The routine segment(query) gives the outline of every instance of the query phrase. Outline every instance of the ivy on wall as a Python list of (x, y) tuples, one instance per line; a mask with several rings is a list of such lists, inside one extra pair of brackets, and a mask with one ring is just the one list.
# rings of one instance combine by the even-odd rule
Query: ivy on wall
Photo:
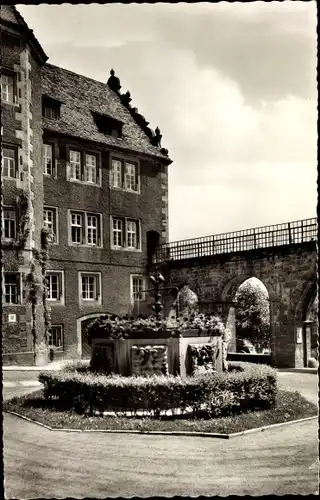
[[(52, 239), (52, 232), (44, 226), (41, 230), (40, 243), (40, 250), (32, 249), (32, 258), (30, 266), (30, 271), (26, 276), (24, 281), (29, 289), (29, 293), (27, 299), (31, 304), (32, 316), (32, 329), (33, 349), (34, 357), (36, 353), (37, 335), (36, 305), (42, 302), (44, 314), (44, 327), (45, 325), (44, 338), (45, 343), (47, 346), (49, 332), (51, 324), (50, 311), (50, 307), (47, 301), (47, 290), (45, 278), (47, 262), (49, 258), (49, 250)], [(18, 205), (20, 210), (19, 225), (17, 239), (15, 246), (17, 250), (17, 256), (19, 257), (25, 249), (31, 229), (32, 212), (30, 192), (22, 189), (19, 194)], [(40, 268), (40, 273), (36, 270), (37, 264)]]

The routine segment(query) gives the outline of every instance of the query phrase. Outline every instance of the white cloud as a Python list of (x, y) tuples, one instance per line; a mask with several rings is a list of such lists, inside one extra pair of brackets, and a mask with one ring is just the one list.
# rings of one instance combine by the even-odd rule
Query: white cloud
[[(152, 127), (159, 126), (163, 134), (163, 146), (168, 148), (174, 163), (170, 166), (169, 189), (170, 239), (186, 238), (315, 216), (316, 207), (317, 125), (317, 108), (315, 98), (315, 42), (316, 6), (307, 2), (253, 2), (249, 4), (220, 4), (175, 5), (85, 6), (24, 6), (20, 9), (28, 22), (27, 12), (33, 12), (31, 25), (41, 43), (47, 41), (49, 54), (54, 58), (53, 63), (103, 81), (107, 80), (110, 68), (114, 67), (120, 77), (123, 91), (130, 90), (133, 104), (144, 114)], [(260, 70), (268, 79), (265, 85), (259, 76)], [(255, 94), (255, 99), (250, 101), (250, 92)], [(227, 55), (229, 66), (224, 64)]]

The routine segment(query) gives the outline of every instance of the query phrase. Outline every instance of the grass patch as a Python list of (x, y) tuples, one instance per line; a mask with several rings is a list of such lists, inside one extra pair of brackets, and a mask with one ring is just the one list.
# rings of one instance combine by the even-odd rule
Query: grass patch
[(247, 412), (232, 416), (217, 418), (199, 418), (195, 419), (188, 416), (163, 416), (158, 418), (152, 417), (97, 416), (80, 415), (72, 411), (59, 411), (52, 406), (44, 399), (41, 390), (36, 392), (4, 402), (3, 410), (13, 411), (34, 420), (55, 428), (64, 428), (88, 430), (106, 429), (117, 430), (162, 431), (188, 431), (222, 433), (228, 434), (273, 424), (291, 421), (308, 417), (316, 416), (318, 412), (317, 406), (308, 401), (297, 392), (279, 391), (277, 395), (275, 407), (267, 410)]

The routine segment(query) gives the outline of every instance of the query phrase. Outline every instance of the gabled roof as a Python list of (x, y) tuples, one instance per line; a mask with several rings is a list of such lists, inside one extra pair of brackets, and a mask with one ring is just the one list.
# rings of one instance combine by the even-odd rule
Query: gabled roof
[(47, 61), (48, 57), (45, 53), (36, 37), (33, 32), (28, 26), (21, 14), (18, 11), (14, 5), (1, 5), (1, 11), (0, 15), (2, 25), (13, 26), (21, 32), (25, 33), (30, 44), (38, 57), (39, 61), (42, 65)]
[[(42, 69), (42, 93), (62, 102), (59, 120), (51, 120), (43, 117), (43, 128), (49, 130), (130, 151), (155, 156), (169, 164), (171, 161), (166, 154), (161, 153), (160, 148), (151, 144), (150, 139), (133, 118), (130, 112), (121, 102), (119, 95), (106, 84), (50, 64), (46, 64)], [(122, 137), (118, 138), (99, 132), (92, 113), (104, 114), (123, 123)]]

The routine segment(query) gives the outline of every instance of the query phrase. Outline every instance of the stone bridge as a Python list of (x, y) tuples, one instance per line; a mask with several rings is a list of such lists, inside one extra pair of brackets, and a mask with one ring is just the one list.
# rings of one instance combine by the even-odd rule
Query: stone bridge
[(317, 254), (317, 219), (306, 219), (289, 223), (263, 227), (159, 245), (153, 259), (153, 265), (160, 269), (166, 277), (166, 285), (178, 286), (187, 283), (198, 295), (202, 310), (216, 311), (223, 316), (227, 324), (235, 336), (235, 315), (234, 302), (236, 291), (247, 278), (256, 277), (264, 284), (268, 291), (270, 303), (270, 317), (272, 344), (272, 356), (273, 364), (278, 367), (301, 367), (306, 366), (310, 351), (311, 325), (306, 321), (308, 309), (316, 296), (317, 286), (316, 272)]

